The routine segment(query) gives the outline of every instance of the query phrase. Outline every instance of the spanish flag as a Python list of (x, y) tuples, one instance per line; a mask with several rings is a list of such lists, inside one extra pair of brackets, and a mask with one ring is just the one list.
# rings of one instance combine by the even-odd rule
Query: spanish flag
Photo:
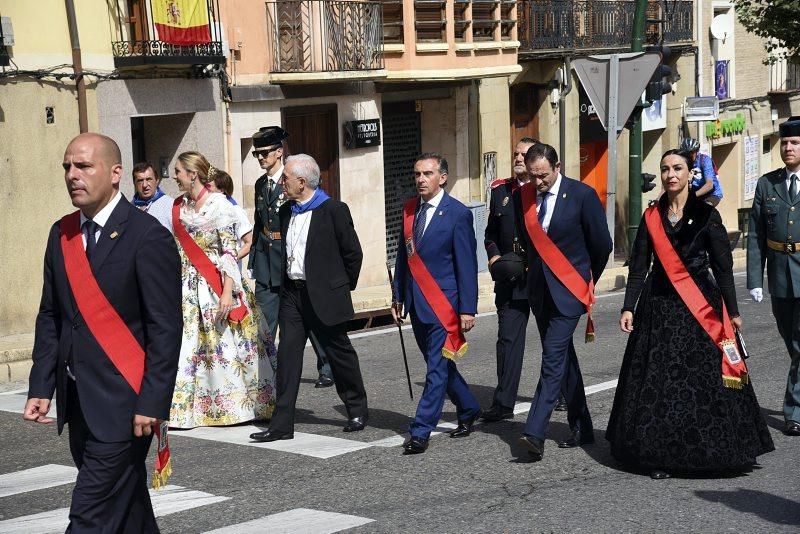
[(153, 0), (151, 5), (153, 11), (152, 16), (160, 41), (171, 44), (185, 46), (206, 43), (211, 41), (207, 0)]

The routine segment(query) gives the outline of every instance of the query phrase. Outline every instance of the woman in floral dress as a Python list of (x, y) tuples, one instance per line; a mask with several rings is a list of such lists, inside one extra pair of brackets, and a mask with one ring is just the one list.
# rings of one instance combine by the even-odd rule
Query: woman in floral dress
[[(180, 359), (170, 416), (170, 427), (175, 428), (227, 425), (269, 418), (274, 406), (274, 373), (276, 366), (276, 351), (256, 304), (253, 292), (242, 278), (237, 262), (237, 241), (234, 228), (238, 219), (231, 203), (220, 193), (211, 192), (207, 185), (216, 171), (200, 153), (184, 152), (178, 158), (175, 169), (175, 178), (183, 194), (177, 201), (178, 211), (173, 210), (173, 226), (181, 225), (176, 234), (182, 263), (183, 335)], [(212, 262), (203, 269), (202, 255)], [(209, 283), (214, 274), (223, 283)]]

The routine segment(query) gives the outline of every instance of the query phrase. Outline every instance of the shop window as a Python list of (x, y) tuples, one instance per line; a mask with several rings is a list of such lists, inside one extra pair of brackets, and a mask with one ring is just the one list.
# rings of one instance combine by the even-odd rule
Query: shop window
[(453, 23), (455, 40), (458, 42), (463, 42), (467, 40), (467, 31), (471, 23), (470, 17), (471, 15), (471, 0), (454, 0), (454, 19)]
[(402, 0), (381, 0), (382, 4), (383, 26), (383, 35), (384, 43), (389, 44), (401, 44), (404, 42), (403, 33), (403, 4)]
[(496, 15), (501, 0), (473, 0), (472, 5), (472, 21), (473, 41), (494, 41), (495, 30), (500, 23)]
[(445, 33), (446, 27), (445, 8), (446, 2), (439, 0), (414, 0), (416, 38), (417, 42), (443, 42), (447, 39)]

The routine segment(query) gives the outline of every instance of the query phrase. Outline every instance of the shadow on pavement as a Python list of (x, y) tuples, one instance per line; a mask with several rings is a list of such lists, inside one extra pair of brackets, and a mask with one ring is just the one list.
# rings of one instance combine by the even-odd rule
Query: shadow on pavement
[(695, 491), (696, 496), (711, 502), (721, 503), (725, 505), (739, 513), (747, 513), (755, 515), (769, 522), (784, 525), (800, 525), (800, 502), (759, 491), (739, 488), (731, 491), (713, 491), (701, 490)]

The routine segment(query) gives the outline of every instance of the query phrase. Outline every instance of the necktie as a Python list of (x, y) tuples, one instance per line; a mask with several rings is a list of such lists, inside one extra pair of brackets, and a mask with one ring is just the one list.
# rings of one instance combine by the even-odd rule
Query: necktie
[(92, 253), (96, 246), (96, 234), (98, 227), (97, 223), (91, 220), (87, 220), (83, 226), (84, 233), (86, 240), (86, 249), (87, 258), (91, 259)]
[(538, 210), (538, 220), (542, 225), (545, 218), (547, 211), (547, 198), (550, 193), (548, 192), (540, 193), (541, 203)]
[(422, 238), (425, 228), (427, 210), (430, 205), (427, 203), (422, 203), (420, 207), (415, 222), (414, 220), (413, 237), (415, 244), (419, 243)]
[(790, 178), (789, 198), (793, 202), (797, 194), (797, 184), (798, 178), (796, 174), (792, 174)]
[(272, 178), (269, 178), (268, 181), (268, 194), (270, 194), (272, 193), (274, 188), (275, 182)]

